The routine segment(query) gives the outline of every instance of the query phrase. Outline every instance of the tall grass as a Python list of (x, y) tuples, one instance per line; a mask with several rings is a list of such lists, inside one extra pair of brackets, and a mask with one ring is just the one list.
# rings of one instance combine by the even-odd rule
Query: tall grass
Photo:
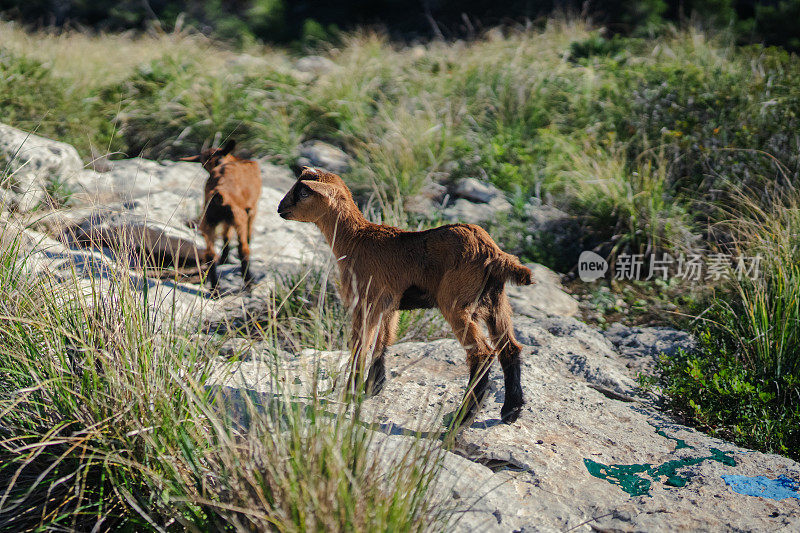
[(728, 251), (738, 257), (747, 258), (740, 273), (735, 271), (738, 261), (732, 266), (728, 279), (719, 286), (702, 312), (696, 329), (700, 342), (698, 353), (680, 354), (664, 362), (667, 388), (674, 404), (694, 421), (714, 432), (743, 444), (800, 458), (800, 265), (800, 197), (794, 188), (774, 187), (766, 191), (770, 197), (766, 203), (755, 195), (738, 193), (723, 230), (732, 239)]
[(277, 339), (265, 336), (260, 371), (271, 386), (261, 395), (226, 389), (217, 376), (229, 374), (238, 357), (221, 362), (219, 348), (226, 338), (200, 335), (163, 308), (157, 320), (146, 300), (124, 273), (82, 282), (79, 276), (61, 284), (47, 275), (31, 278), (25, 263), (36, 260), (14, 235), (6, 235), (7, 244), (0, 252), (0, 498), (0, 528), (8, 530), (147, 530), (420, 531), (444, 527), (448, 510), (434, 506), (434, 489), (441, 448), (436, 442), (406, 438), (406, 445), (394, 448), (359, 421), (360, 399), (349, 403), (316, 394), (299, 396), (279, 379), (284, 377)]
[(762, 202), (740, 195), (740, 209), (732, 224), (732, 232), (742, 254), (758, 258), (757, 271), (750, 276), (736, 276), (732, 281), (738, 298), (734, 302), (722, 304), (738, 316), (732, 329), (747, 364), (767, 380), (778, 381), (792, 375), (800, 384), (800, 194), (792, 187), (788, 189), (779, 188), (773, 193), (774, 199), (765, 207)]

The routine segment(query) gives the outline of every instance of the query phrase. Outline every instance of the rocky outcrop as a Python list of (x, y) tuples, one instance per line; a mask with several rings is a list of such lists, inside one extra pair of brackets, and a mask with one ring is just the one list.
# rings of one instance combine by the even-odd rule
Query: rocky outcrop
[(691, 335), (685, 332), (665, 327), (631, 327), (616, 323), (610, 326), (603, 334), (615, 347), (619, 354), (626, 362), (627, 367), (636, 374), (652, 374), (655, 370), (658, 360), (662, 355), (671, 356), (682, 350), (688, 353), (696, 350), (696, 342)]
[(82, 169), (83, 164), (75, 148), (68, 144), (44, 138), (29, 132), (23, 131), (0, 123), (0, 169), (7, 170), (8, 174), (0, 184), (0, 188), (5, 190), (2, 203), (8, 208), (20, 211), (28, 211), (40, 205), (49, 203), (49, 190), (54, 183), (70, 184)]
[[(800, 479), (800, 464), (786, 458), (747, 450), (681, 425), (639, 393), (624, 357), (602, 333), (568, 317), (533, 318), (516, 318), (517, 335), (524, 344), (522, 381), (527, 403), (518, 422), (507, 426), (498, 419), (504, 396), (501, 372), (496, 364), (491, 374), (491, 395), (473, 425), (462, 431), (454, 448), (446, 453), (435, 496), (445, 505), (456, 510), (455, 531), (731, 531), (792, 531), (800, 525), (797, 498), (775, 500), (738, 493), (722, 476), (734, 476)], [(382, 392), (368, 401), (363, 417), (388, 437), (381, 437), (381, 454), (401, 453), (412, 433), (437, 438), (459, 405), (467, 377), (465, 353), (455, 340), (444, 339), (432, 342), (399, 344), (391, 349), (386, 361), (389, 378)], [(283, 383), (301, 398), (312, 392), (315, 374), (324, 373), (316, 383), (319, 391), (329, 388), (332, 376), (344, 368), (348, 353), (307, 351), (286, 355), (281, 374)], [(274, 383), (270, 379), (271, 358), (254, 351), (249, 361), (236, 364), (214, 379), (236, 390), (270, 391)], [(643, 350), (658, 351), (657, 345), (645, 345), (646, 336), (640, 336)]]
[(344, 174), (350, 170), (351, 162), (350, 156), (342, 150), (332, 145), (319, 140), (310, 140), (300, 144), (299, 151), (298, 165), (303, 166), (318, 167), (337, 174)]
[(512, 205), (505, 199), (505, 194), (492, 184), (473, 178), (464, 178), (456, 182), (452, 190), (452, 194), (455, 199), (452, 205), (445, 208), (442, 212), (444, 218), (451, 221), (477, 224), (494, 220), (498, 214), (511, 212)]
[(543, 313), (553, 315), (569, 317), (579, 313), (579, 303), (571, 296), (565, 292), (561, 284), (560, 276), (548, 268), (538, 264), (531, 263), (527, 265), (533, 272), (534, 285), (522, 286), (507, 285), (506, 289), (514, 312), (524, 316), (537, 317)]

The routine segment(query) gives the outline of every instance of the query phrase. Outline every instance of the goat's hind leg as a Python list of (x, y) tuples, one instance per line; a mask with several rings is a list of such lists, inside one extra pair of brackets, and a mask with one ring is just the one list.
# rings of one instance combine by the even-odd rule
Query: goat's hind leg
[(210, 283), (213, 295), (217, 293), (217, 288), (219, 280), (217, 269), (217, 258), (215, 249), (216, 227), (203, 220), (200, 225), (199, 229), (204, 237), (206, 249), (204, 260), (208, 267), (206, 275), (206, 280)]
[(452, 313), (444, 313), (458, 340), (466, 350), (470, 376), (465, 395), (456, 418), (458, 427), (471, 425), (477, 413), (480, 409), (488, 393), (489, 373), (494, 354), (486, 339), (480, 330), (473, 314), (465, 309)]
[(490, 313), (486, 320), (493, 344), (498, 352), (501, 365), (504, 374), (505, 400), (501, 410), (501, 417), (504, 422), (510, 424), (517, 420), (524, 404), (523, 393), (521, 385), (521, 362), (520, 358), (521, 346), (516, 340), (513, 332), (512, 311), (506, 294), (502, 286), (500, 290), (492, 295)]
[(220, 254), (219, 261), (220, 264), (225, 264), (229, 261), (230, 246), (230, 242), (232, 239), (234, 233), (234, 229), (232, 225), (226, 222), (223, 226), (223, 243)]
[(233, 209), (234, 221), (234, 227), (237, 235), (238, 243), (238, 251), (241, 267), (241, 271), (245, 289), (250, 289), (254, 280), (250, 271), (250, 251), (249, 240), (250, 234), (249, 214), (243, 209)]

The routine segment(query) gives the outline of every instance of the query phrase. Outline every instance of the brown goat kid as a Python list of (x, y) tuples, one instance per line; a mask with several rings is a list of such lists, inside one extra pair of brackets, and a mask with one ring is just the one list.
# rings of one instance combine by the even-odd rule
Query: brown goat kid
[[(216, 293), (219, 280), (217, 266), (218, 262), (224, 263), (228, 260), (230, 241), (235, 231), (237, 238), (241, 270), (245, 287), (249, 287), (253, 280), (249, 267), (250, 251), (249, 241), (252, 237), (258, 201), (263, 186), (258, 162), (238, 158), (231, 154), (236, 144), (234, 140), (230, 140), (221, 148), (212, 148), (204, 150), (198, 155), (180, 159), (184, 161), (201, 162), (209, 176), (205, 184), (204, 207), (199, 228), (205, 240), (206, 248), (205, 261), (208, 266), (207, 278)], [(223, 229), (223, 244), (220, 256), (216, 255), (215, 246), (217, 230), (221, 224)]]
[[(532, 284), (532, 272), (514, 256), (502, 251), (484, 229), (474, 225), (454, 224), (423, 231), (407, 231), (367, 221), (356, 205), (348, 188), (338, 175), (306, 167), (295, 184), (279, 204), (278, 212), (284, 219), (315, 223), (323, 233), (333, 251), (340, 269), (342, 299), (353, 311), (352, 343), (353, 359), (351, 364), (350, 387), (355, 386), (363, 371), (365, 359), (371, 348), (375, 356), (367, 376), (366, 387), (368, 395), (379, 392), (385, 380), (384, 350), (394, 341), (399, 309), (439, 308), (467, 353), (470, 377), (462, 408), (458, 416), (460, 426), (471, 422), (487, 394), (489, 369), (497, 352), (504, 372), (505, 400), (501, 413), (504, 422), (511, 423), (517, 419), (524, 403), (520, 379), (520, 345), (514, 337), (511, 308), (504, 289), (505, 282)], [(479, 320), (486, 323), (491, 339), (491, 345), (479, 328)]]

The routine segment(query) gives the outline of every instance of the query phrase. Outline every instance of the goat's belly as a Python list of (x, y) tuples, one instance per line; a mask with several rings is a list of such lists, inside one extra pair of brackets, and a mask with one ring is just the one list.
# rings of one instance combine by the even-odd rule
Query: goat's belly
[(402, 310), (421, 309), (427, 309), (435, 307), (435, 303), (431, 295), (413, 284), (403, 294), (398, 308)]

